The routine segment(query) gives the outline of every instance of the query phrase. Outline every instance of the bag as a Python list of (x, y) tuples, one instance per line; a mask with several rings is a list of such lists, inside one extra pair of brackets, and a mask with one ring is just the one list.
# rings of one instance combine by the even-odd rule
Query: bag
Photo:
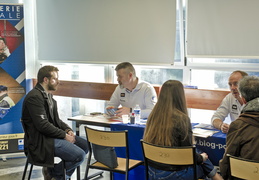
[(114, 147), (101, 146), (101, 145), (92, 144), (93, 151), (94, 157), (97, 161), (109, 167), (110, 168), (116, 168), (118, 165), (117, 156)]

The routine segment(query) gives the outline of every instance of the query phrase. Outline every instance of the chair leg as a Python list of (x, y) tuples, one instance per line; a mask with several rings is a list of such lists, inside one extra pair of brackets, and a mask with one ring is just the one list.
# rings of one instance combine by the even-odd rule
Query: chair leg
[(88, 175), (89, 169), (88, 165), (86, 165), (85, 175), (84, 180), (87, 180), (88, 179)]
[(148, 180), (149, 175), (148, 172), (148, 167), (146, 163), (145, 166), (145, 180)]
[[(26, 175), (28, 166), (29, 164), (28, 160), (27, 158), (26, 162), (23, 174), (22, 179), (23, 180), (25, 180)], [(28, 180), (30, 180), (32, 172), (33, 166), (32, 164), (31, 164), (28, 177)]]
[(28, 164), (28, 160), (26, 160), (26, 162), (23, 173), (22, 180), (25, 180), (25, 178), (27, 171)]
[(66, 180), (66, 171), (65, 162), (66, 161), (62, 160), (62, 164), (63, 176), (63, 180)]
[(97, 176), (102, 176), (103, 172), (104, 171), (101, 171), (94, 173), (89, 176), (88, 177), (89, 172), (89, 168), (90, 169), (88, 165), (90, 164), (91, 159), (91, 155), (89, 155), (87, 161), (87, 163), (85, 173), (84, 180), (90, 179)]
[(88, 176), (87, 176), (85, 180), (94, 178), (94, 177), (98, 176), (102, 176), (103, 172), (104, 171), (100, 171), (98, 172), (97, 172)]
[(30, 169), (29, 173), (28, 180), (30, 180), (32, 172), (33, 166), (33, 165), (32, 163)]
[(126, 170), (125, 179), (128, 180), (129, 173), (128, 170)]
[(113, 180), (113, 172), (110, 172), (110, 180)]

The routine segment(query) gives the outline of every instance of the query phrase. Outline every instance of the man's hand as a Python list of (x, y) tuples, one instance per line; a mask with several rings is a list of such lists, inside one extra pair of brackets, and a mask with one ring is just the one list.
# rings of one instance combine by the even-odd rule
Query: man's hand
[(114, 109), (116, 107), (112, 106), (108, 106), (108, 107), (105, 108), (107, 109)]
[(114, 106), (108, 106), (107, 108), (106, 106), (106, 111), (109, 116), (116, 116), (116, 113), (117, 107), (116, 110)]
[(208, 158), (208, 155), (204, 152), (200, 154), (202, 156), (203, 160), (204, 163)]
[(73, 131), (71, 130), (66, 133), (69, 135), (75, 137), (75, 135)]
[(67, 142), (75, 143), (75, 137), (68, 134), (66, 134), (65, 140), (69, 141)]
[(129, 114), (130, 112), (130, 108), (126, 107), (122, 107), (120, 108), (116, 111), (116, 115), (120, 117), (124, 114)]
[(223, 122), (220, 128), (220, 129), (223, 133), (227, 133), (229, 129), (229, 124), (224, 123)]
[(227, 133), (229, 129), (229, 124), (224, 123), (222, 120), (218, 119), (214, 119), (213, 124), (214, 127), (220, 130), (224, 133)]

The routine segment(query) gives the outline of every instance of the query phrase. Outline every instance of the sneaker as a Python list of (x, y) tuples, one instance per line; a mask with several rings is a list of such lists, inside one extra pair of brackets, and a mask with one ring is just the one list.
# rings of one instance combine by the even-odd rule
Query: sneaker
[(42, 169), (42, 173), (44, 177), (44, 180), (52, 180), (52, 179), (49, 173), (48, 174), (48, 170), (47, 167), (43, 167)]

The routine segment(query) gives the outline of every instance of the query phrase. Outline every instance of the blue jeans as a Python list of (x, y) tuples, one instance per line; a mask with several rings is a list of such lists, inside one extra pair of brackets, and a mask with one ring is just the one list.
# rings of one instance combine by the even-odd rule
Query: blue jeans
[[(82, 138), (78, 136), (75, 136), (76, 141), (74, 144), (69, 142), (64, 139), (54, 139), (54, 155), (55, 157), (59, 157), (64, 161), (65, 161), (66, 172), (67, 178), (71, 177), (71, 176), (77, 167), (84, 161), (86, 153), (88, 152), (88, 149), (87, 140)], [(56, 165), (55, 164), (54, 168), (48, 168), (49, 174), (50, 172), (51, 177), (55, 177), (57, 179), (62, 179), (62, 163), (60, 163)]]
[[(193, 170), (195, 170), (191, 167), (189, 167), (185, 169), (178, 171), (169, 171), (159, 170), (152, 167), (148, 167), (149, 180), (188, 180), (193, 179)], [(199, 166), (197, 166), (197, 174), (198, 178), (205, 178), (204, 175), (202, 168)]]
[[(197, 166), (200, 166), (202, 168), (203, 172), (205, 175), (206, 176), (209, 178), (213, 177), (217, 172), (217, 170), (209, 159), (206, 160), (206, 161), (199, 165)], [(200, 154), (203, 152), (199, 149), (197, 148), (196, 148), (196, 152)]]

